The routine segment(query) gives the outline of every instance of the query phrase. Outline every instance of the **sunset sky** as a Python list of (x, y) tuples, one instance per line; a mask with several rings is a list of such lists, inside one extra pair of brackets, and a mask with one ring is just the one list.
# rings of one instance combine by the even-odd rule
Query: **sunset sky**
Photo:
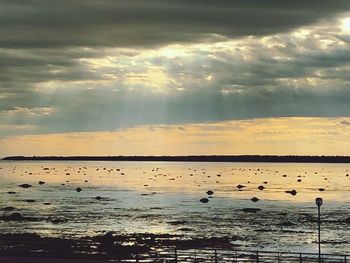
[(0, 157), (11, 155), (153, 155), (168, 154), (175, 155), (198, 154), (282, 154), (350, 155), (350, 0), (135, 0), (123, 1), (115, 0), (55, 1), (33, 0), (0, 0)]

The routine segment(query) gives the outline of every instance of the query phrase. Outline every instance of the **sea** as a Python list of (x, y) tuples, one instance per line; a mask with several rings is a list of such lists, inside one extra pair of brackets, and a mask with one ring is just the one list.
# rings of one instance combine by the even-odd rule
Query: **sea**
[(251, 249), (306, 252), (317, 252), (318, 210), (314, 199), (320, 197), (324, 200), (320, 210), (322, 249), (323, 253), (350, 254), (350, 164), (276, 163), (151, 162), (136, 162), (28, 161), (0, 161), (0, 217), (4, 218), (16, 212), (25, 217), (43, 219), (26, 221), (0, 220), (0, 232), (12, 234), (34, 233), (46, 237), (76, 238), (99, 235), (110, 231), (120, 234), (174, 234), (186, 238), (205, 237), (227, 237), (242, 248)]

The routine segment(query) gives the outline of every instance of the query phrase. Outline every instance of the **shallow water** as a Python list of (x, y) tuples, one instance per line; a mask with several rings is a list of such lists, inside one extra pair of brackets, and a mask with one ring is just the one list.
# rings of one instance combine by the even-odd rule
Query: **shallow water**
[[(114, 231), (120, 233), (166, 233), (200, 237), (227, 236), (231, 238), (233, 243), (249, 248), (253, 248), (309, 252), (316, 251), (317, 225), (317, 210), (314, 203), (315, 197), (321, 196), (324, 200), (322, 208), (322, 222), (323, 252), (350, 253), (350, 224), (346, 220), (350, 215), (350, 168), (349, 164), (298, 164), (264, 163), (181, 163), (149, 162), (0, 162), (0, 209), (10, 206), (16, 207), (15, 211), (0, 211), (0, 215), (8, 215), (14, 212), (19, 212), (24, 216), (44, 219), (36, 222), (10, 222), (0, 221), (0, 232), (5, 233), (36, 233), (47, 236), (72, 237), (100, 234), (105, 231)], [(215, 191), (206, 205), (198, 201), (202, 198), (207, 198), (207, 190)], [(255, 213), (243, 212), (243, 208), (259, 208), (262, 210)], [(23, 189), (17, 185), (25, 183), (32, 184), (31, 188)], [(284, 191), (297, 190), (295, 197)], [(253, 196), (261, 199), (255, 203), (250, 200)], [(240, 190), (236, 186), (240, 184), (246, 186)], [(261, 185), (265, 187), (263, 191), (257, 188)], [(46, 184), (39, 185), (38, 181), (44, 181)], [(76, 191), (77, 187), (83, 188), (81, 192)], [(14, 190), (17, 194), (7, 194)], [(29, 198), (36, 202), (27, 202)]]

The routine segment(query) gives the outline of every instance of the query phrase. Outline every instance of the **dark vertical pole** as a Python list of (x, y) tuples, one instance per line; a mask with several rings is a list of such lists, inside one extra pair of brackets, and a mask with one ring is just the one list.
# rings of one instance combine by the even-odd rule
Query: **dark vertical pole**
[(320, 218), (320, 206), (318, 206), (318, 249), (319, 253), (318, 262), (321, 263), (321, 232), (320, 223), (321, 225)]
[(321, 226), (320, 213), (320, 208), (323, 202), (323, 199), (319, 197), (317, 197), (315, 201), (316, 201), (316, 204), (318, 208), (318, 247), (319, 253), (318, 262), (321, 263), (321, 229), (320, 224)]
[(257, 250), (256, 255), (256, 263), (259, 263), (259, 254)]
[(217, 254), (217, 250), (215, 248), (215, 263), (219, 262), (218, 261)]
[(175, 246), (175, 263), (177, 263), (177, 259), (178, 261), (177, 256), (177, 250)]
[(300, 252), (299, 258), (299, 262), (302, 263), (302, 254)]

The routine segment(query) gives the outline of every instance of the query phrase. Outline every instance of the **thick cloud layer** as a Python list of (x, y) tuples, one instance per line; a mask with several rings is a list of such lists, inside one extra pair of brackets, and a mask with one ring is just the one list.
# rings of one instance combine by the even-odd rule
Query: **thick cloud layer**
[(214, 122), (227, 120), (298, 116), (335, 117), (350, 115), (350, 54), (349, 50), (350, 24), (342, 22), (350, 13), (343, 13), (350, 8), (350, 1), (281, 1), (256, 0), (182, 1), (153, 0), (141, 1), (0, 1), (0, 136), (65, 132), (104, 131), (149, 124), (176, 124)]
[(41, 0), (0, 0), (0, 47), (17, 48), (39, 47), (43, 48), (47, 47), (104, 46), (112, 47), (119, 46), (137, 46), (141, 47), (176, 42), (187, 42), (221, 36), (232, 38), (251, 35), (267, 35), (286, 31), (297, 27), (315, 22), (320, 19), (332, 16), (350, 9), (350, 2), (346, 0), (292, 0), (161, 0), (97, 0), (74, 1), (68, 0), (49, 1)]

